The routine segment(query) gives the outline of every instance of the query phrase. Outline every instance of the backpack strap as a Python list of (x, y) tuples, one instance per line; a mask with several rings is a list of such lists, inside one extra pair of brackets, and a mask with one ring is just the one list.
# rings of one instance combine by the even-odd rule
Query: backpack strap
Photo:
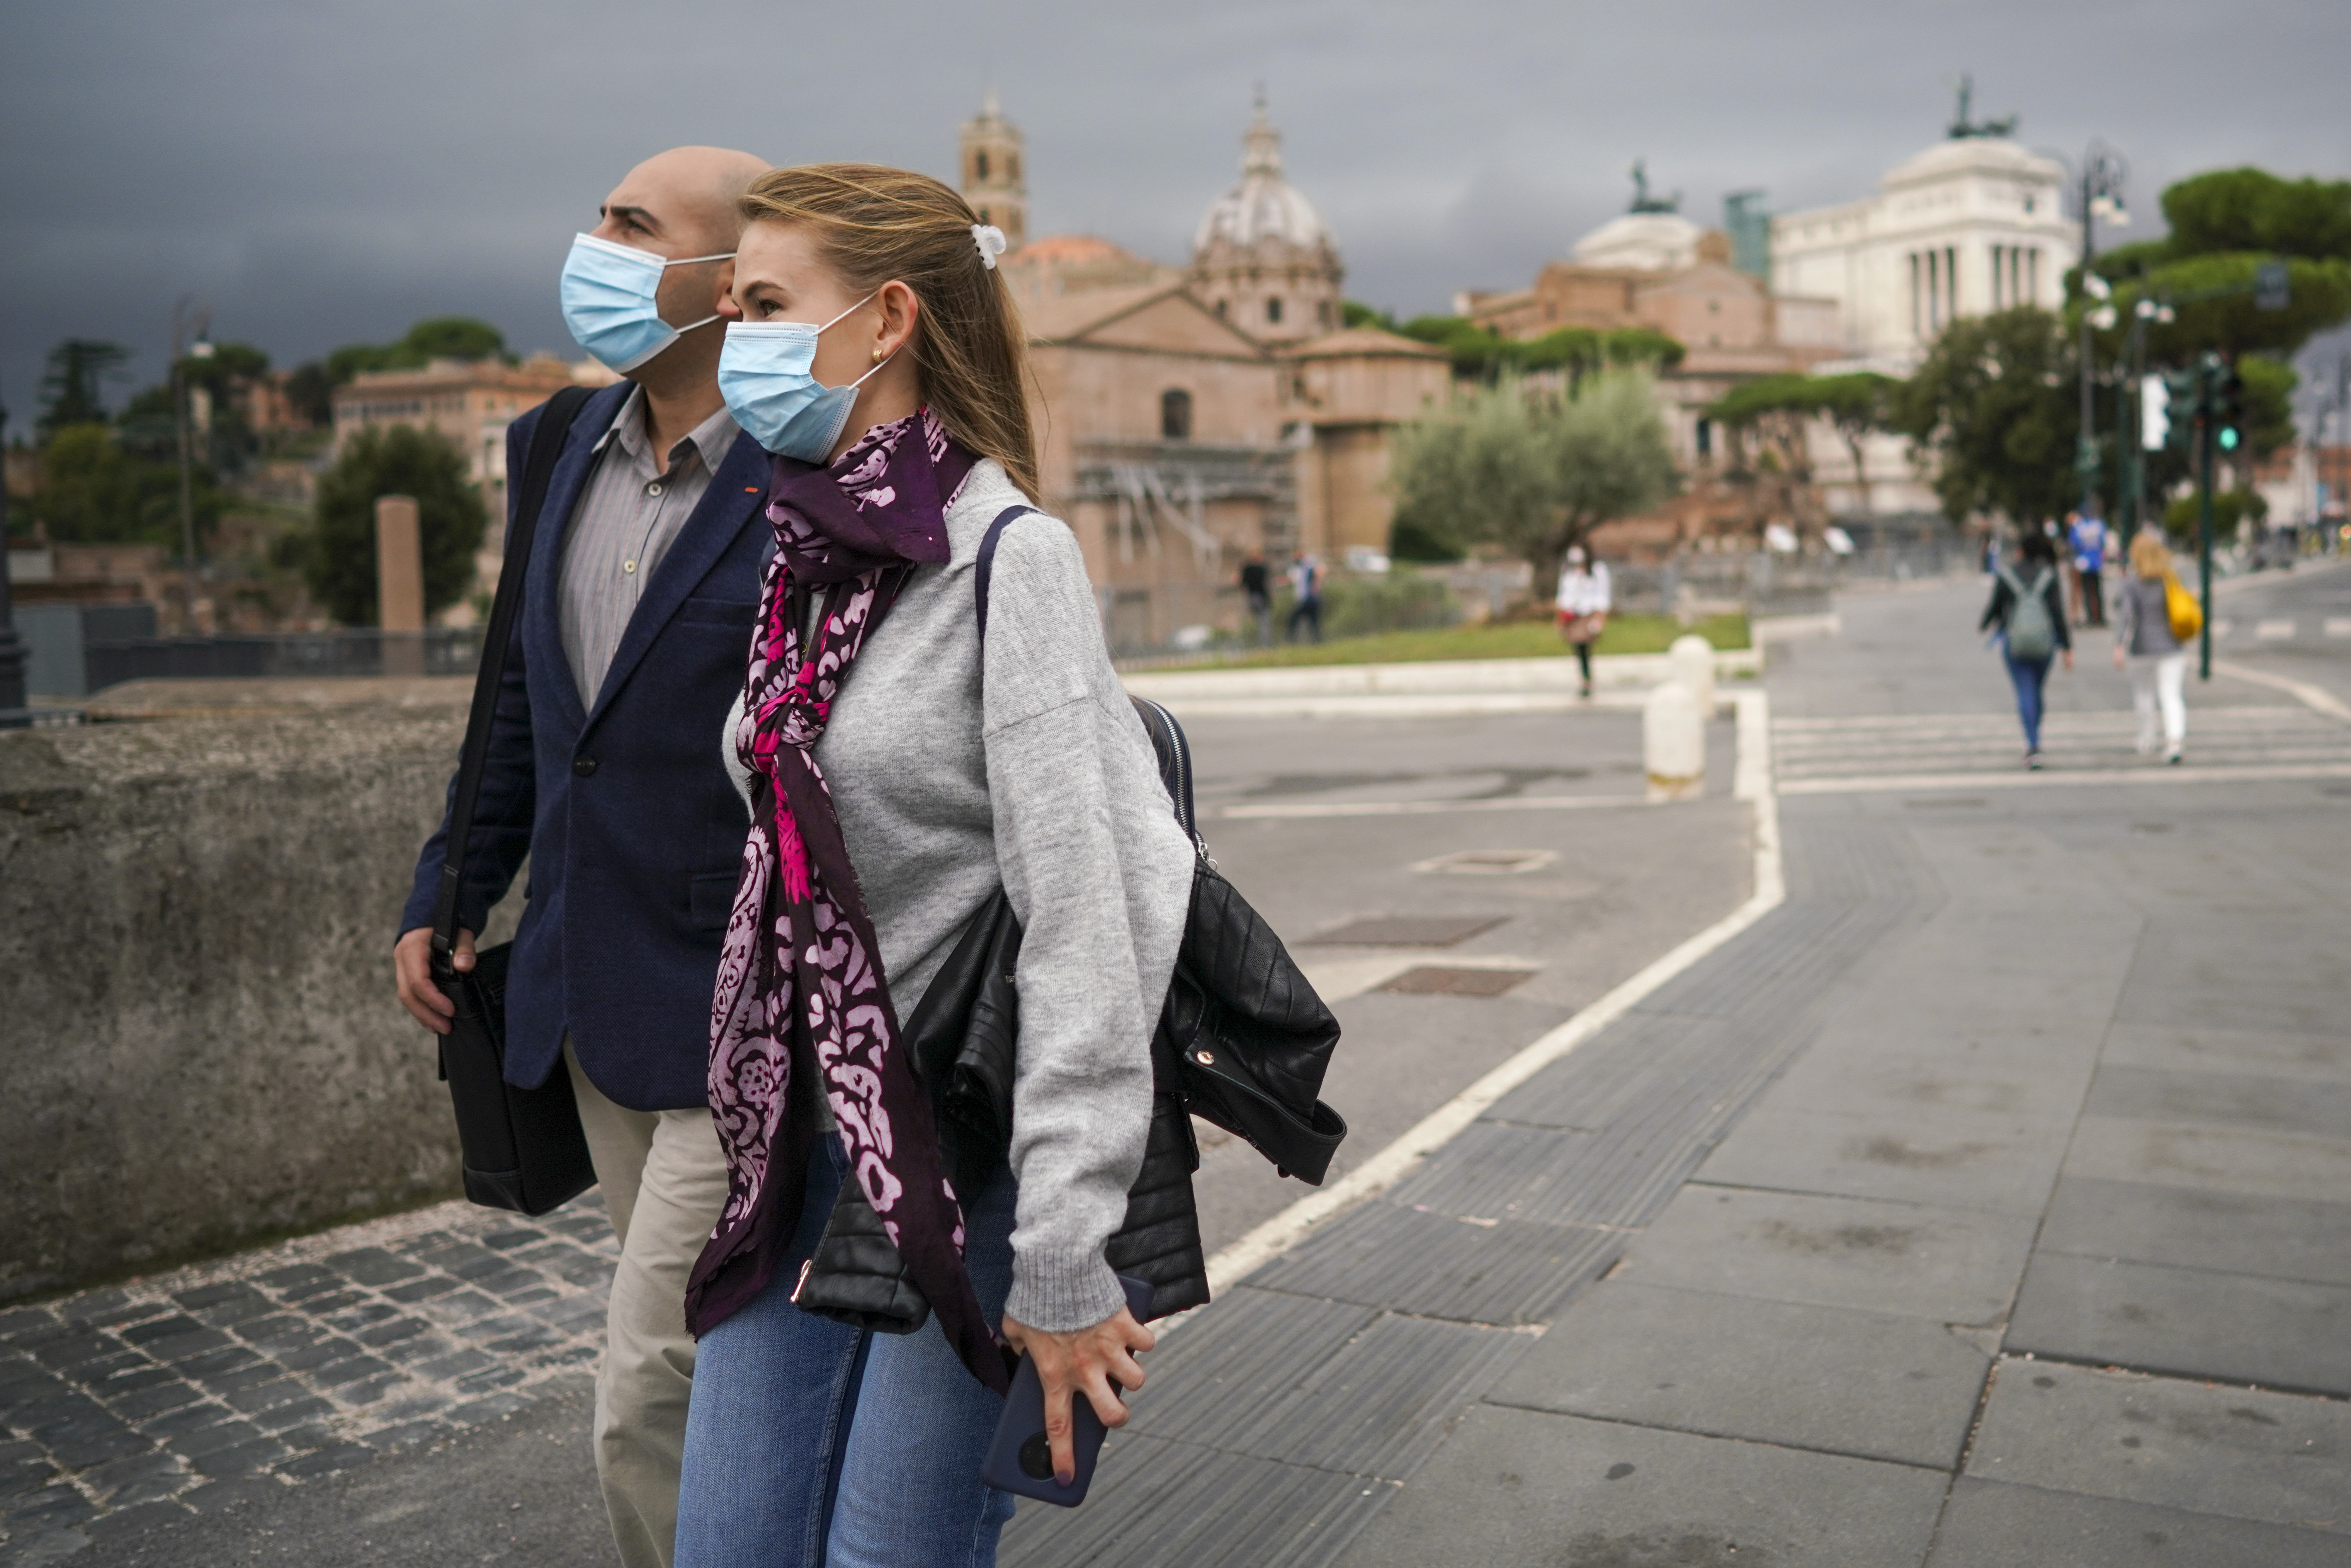
[(984, 645), (987, 619), (993, 560), (1002, 533), (1009, 523), (1021, 516), (1034, 513), (1036, 509), (1024, 504), (1015, 504), (1000, 512), (990, 523), (983, 537), (977, 558), (974, 577), (978, 636)]
[[(1157, 768), (1181, 826), (1202, 855), (1207, 852), (1197, 831), (1188, 743), (1179, 724), (1165, 708), (1144, 698), (1129, 697), (1150, 739)], [(1035, 512), (1035, 507), (1017, 504), (999, 513), (990, 523), (980, 544), (974, 572), (977, 633), (984, 648), (987, 627), (993, 560), (1003, 529), (1020, 516)]]
[(556, 392), (542, 408), (528, 452), (523, 480), (506, 538), (498, 584), (485, 636), (452, 804), (438, 896), (432, 926), (434, 953), (444, 958), (454, 950), (463, 871), (507, 658), (524, 590), (535, 529), (557, 464), (581, 406), (594, 394), (587, 387), (567, 387)]

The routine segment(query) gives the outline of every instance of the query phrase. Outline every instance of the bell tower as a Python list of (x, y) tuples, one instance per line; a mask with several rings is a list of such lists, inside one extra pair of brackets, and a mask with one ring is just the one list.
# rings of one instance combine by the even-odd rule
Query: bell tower
[(1000, 114), (995, 89), (988, 89), (980, 114), (963, 124), (960, 135), (961, 191), (983, 222), (1003, 230), (1010, 250), (1018, 250), (1026, 242), (1027, 204), (1021, 133)]

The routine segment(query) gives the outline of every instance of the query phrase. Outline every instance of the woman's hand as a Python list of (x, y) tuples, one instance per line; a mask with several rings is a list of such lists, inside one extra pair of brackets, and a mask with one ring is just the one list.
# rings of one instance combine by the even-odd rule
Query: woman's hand
[(2126, 661), (2124, 649), (2120, 643), (2116, 643), (2113, 649), (2113, 662), (2116, 669), (2120, 670), (2124, 668)]
[(2072, 673), (2074, 667), (2074, 651), (2070, 646), (2063, 650), (2063, 666), (2066, 673)]
[(1129, 1416), (1117, 1388), (1131, 1391), (1142, 1387), (1145, 1375), (1134, 1355), (1154, 1348), (1156, 1336), (1123, 1305), (1115, 1314), (1091, 1328), (1069, 1333), (1055, 1333), (1029, 1328), (1008, 1316), (1002, 1321), (1006, 1341), (1030, 1357), (1038, 1371), (1043, 1394), (1045, 1423), (1056, 1480), (1066, 1487), (1074, 1480), (1075, 1471), (1071, 1401), (1074, 1393), (1082, 1389), (1106, 1428), (1123, 1427)]

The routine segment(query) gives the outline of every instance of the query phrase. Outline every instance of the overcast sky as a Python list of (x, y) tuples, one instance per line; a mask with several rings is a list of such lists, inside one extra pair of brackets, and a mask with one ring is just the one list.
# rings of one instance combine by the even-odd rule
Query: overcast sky
[(386, 340), (426, 314), (469, 313), (496, 323), (516, 349), (573, 352), (554, 306), (555, 278), (570, 237), (631, 162), (672, 143), (733, 144), (781, 162), (858, 157), (954, 175), (956, 131), (991, 80), (1028, 141), (1033, 234), (1088, 230), (1166, 261), (1183, 261), (1199, 213), (1234, 179), (1253, 83), (1266, 83), (1292, 177), (1337, 231), (1353, 297), (1410, 313), (1443, 309), (1458, 287), (1514, 285), (1624, 206), (1634, 157), (1700, 222), (1718, 224), (1724, 192), (1761, 185), (1779, 211), (1866, 194), (1884, 170), (1941, 136), (1959, 74), (1972, 72), (1980, 114), (2020, 113), (2024, 142), (2072, 155), (2100, 136), (2127, 155), (2144, 235), (2161, 185), (2189, 172), (2251, 162), (2290, 174), (2351, 175), (2351, 4), (2344, 0), (2009, 0), (1561, 5), (1498, 0), (1314, 0), (810, 5), (733, 0), (518, 5), (496, 0), (17, 0), (0, 12), (0, 195), (11, 231), (0, 251), (0, 398), (26, 429), (42, 354), (68, 334), (127, 342), (140, 385), (162, 373), (174, 301), (190, 295), (211, 306), (215, 337), (253, 341), (287, 366), (345, 342)]

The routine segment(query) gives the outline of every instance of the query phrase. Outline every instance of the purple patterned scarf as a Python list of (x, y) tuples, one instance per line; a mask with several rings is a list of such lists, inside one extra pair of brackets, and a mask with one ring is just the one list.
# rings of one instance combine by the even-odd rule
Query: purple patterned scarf
[[(962, 1206), (943, 1167), (928, 1101), (903, 1043), (877, 942), (814, 748), (853, 662), (918, 563), (949, 559), (943, 510), (975, 462), (928, 410), (869, 432), (829, 468), (778, 458), (767, 508), (778, 548), (767, 569), (760, 630), (755, 635), (735, 746), (753, 781), (752, 823), (713, 996), (708, 1095), (730, 1174), (727, 1203), (687, 1285), (687, 1319), (699, 1335), (766, 1288), (799, 1218), (817, 1127), (813, 1094), (829, 1101), (852, 1171), (961, 1359), (978, 1379), (1001, 1394), (1008, 1386), (1006, 1357), (964, 1271)], [(791, 609), (796, 584), (822, 589), (821, 616), (809, 638)]]

